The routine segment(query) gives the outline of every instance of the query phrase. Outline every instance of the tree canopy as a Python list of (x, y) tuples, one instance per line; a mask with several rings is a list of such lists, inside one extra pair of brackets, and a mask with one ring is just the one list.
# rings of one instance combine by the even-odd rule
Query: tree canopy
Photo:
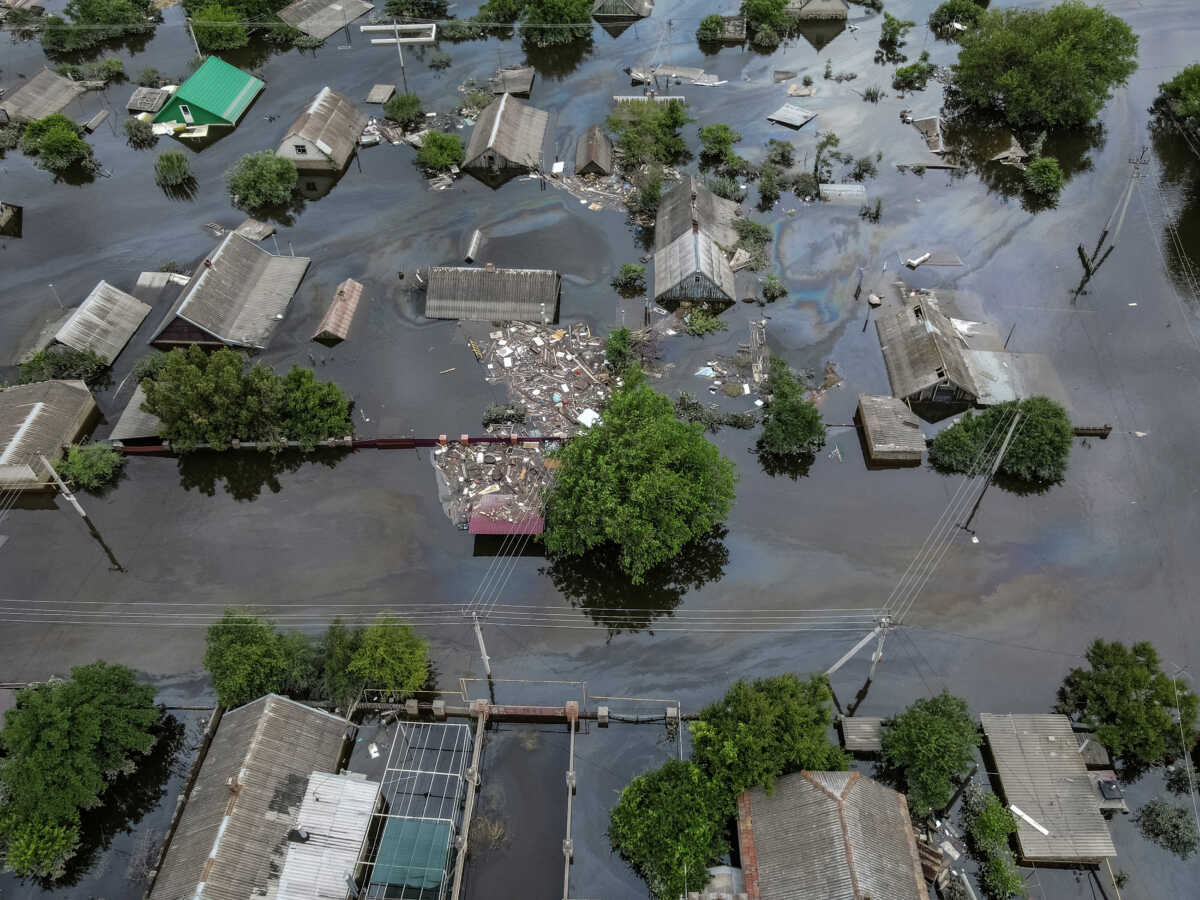
[(91, 491), (96, 491), (114, 482), (119, 476), (125, 461), (124, 456), (107, 444), (99, 443), (72, 446), (57, 466), (57, 471), (63, 479), (76, 488)]
[(882, 759), (885, 765), (899, 775), (904, 785), (910, 811), (915, 818), (922, 819), (943, 809), (949, 802), (955, 788), (951, 779), (966, 774), (975, 759), (975, 750), (982, 741), (977, 728), (964, 700), (944, 692), (935, 697), (918, 699), (903, 712), (885, 722), (882, 739)]
[(669, 399), (650, 388), (640, 370), (632, 369), (604, 407), (602, 421), (578, 435), (553, 454), (561, 466), (547, 502), (548, 525), (544, 538), (547, 549), (556, 555), (577, 556), (610, 541), (621, 548), (621, 568), (637, 583), (650, 568), (675, 556), (686, 543), (709, 532), (728, 515), (734, 495), (735, 474), (732, 463), (704, 438), (702, 426), (680, 422)]
[(20, 383), (25, 384), (55, 379), (76, 379), (85, 381), (92, 388), (105, 382), (109, 375), (109, 360), (92, 350), (79, 351), (60, 344), (38, 352), (20, 365)]
[(617, 105), (606, 121), (606, 127), (617, 136), (617, 144), (622, 151), (622, 165), (630, 170), (649, 163), (672, 165), (683, 159), (687, 152), (686, 144), (678, 130), (693, 120), (688, 116), (685, 103), (677, 99), (660, 103), (622, 103)]
[(390, 98), (382, 105), (385, 115), (407, 129), (413, 127), (425, 118), (420, 98), (414, 93), (397, 93)]
[(437, 172), (448, 171), (452, 165), (461, 165), (465, 157), (465, 150), (461, 138), (456, 134), (432, 131), (425, 135), (415, 157), (417, 164), (430, 171)]
[(1195, 853), (1200, 843), (1200, 835), (1194, 817), (1194, 811), (1168, 802), (1160, 798), (1154, 798), (1138, 810), (1134, 818), (1142, 833), (1146, 838), (1184, 859)]
[[(1129, 647), (1118, 641), (1108, 642), (1098, 638), (1087, 648), (1086, 657), (1089, 667), (1072, 669), (1059, 689), (1057, 710), (1096, 730), (1097, 738), (1121, 761), (1123, 777), (1134, 777), (1150, 767), (1191, 752), (1195, 739), (1198, 699), (1185, 685), (1175, 683), (1161, 669), (1158, 654), (1149, 642), (1138, 642)], [(1185, 746), (1181, 746), (1181, 732), (1187, 736)]]
[(759, 785), (770, 791), (777, 776), (800, 770), (844, 770), (848, 764), (844, 753), (830, 742), (827, 732), (832, 724), (831, 694), (827, 680), (819, 675), (804, 679), (790, 673), (756, 680), (735, 682), (721, 700), (702, 709), (691, 726), (694, 762), (721, 788), (731, 811), (739, 793)]
[(220, 621), (208, 628), (204, 664), (211, 676), (221, 705), (229, 708), (241, 706), (268, 693), (294, 693), (297, 687), (311, 683), (315, 678), (312, 657), (301, 644), (276, 631), (270, 621), (249, 613), (229, 608)]
[(298, 181), (298, 173), (292, 160), (278, 156), (271, 149), (243, 155), (226, 174), (226, 181), (231, 198), (235, 206), (250, 211), (260, 210), (283, 205), (291, 199)]
[(348, 662), (347, 673), (363, 685), (379, 689), (392, 696), (403, 697), (423, 688), (429, 674), (427, 642), (417, 637), (412, 628), (393, 616), (381, 613), (373, 623), (364, 629), (358, 647)]
[(151, 4), (140, 0), (69, 0), (65, 7), (63, 16), (47, 16), (42, 33), (42, 44), (48, 52), (76, 52), (90, 49), (110, 40), (128, 35), (151, 33), (155, 26)]
[(521, 17), (522, 26), (521, 33), (524, 40), (537, 47), (543, 47), (569, 43), (590, 36), (591, 30), (592, 0), (525, 0)]
[(952, 23), (957, 22), (965, 26), (969, 29), (976, 26), (986, 9), (987, 3), (974, 0), (945, 0), (929, 15), (928, 24), (930, 29), (936, 32), (945, 32), (949, 30)]
[(196, 10), (193, 17), (193, 31), (197, 42), (203, 50), (214, 51), (236, 49), (246, 46), (249, 42), (249, 35), (242, 14), (236, 8), (217, 2), (210, 2)]
[(92, 147), (80, 136), (78, 127), (67, 116), (57, 113), (27, 124), (21, 136), (20, 143), (22, 151), (37, 157), (37, 165), (53, 172), (62, 172), (77, 166), (87, 171), (94, 171), (98, 166), (93, 156)]
[(975, 472), (990, 462), (990, 454), (998, 450), (1000, 437), (1007, 433), (1014, 407), (1019, 407), (1022, 417), (999, 467), (999, 472), (1024, 482), (1046, 484), (1060, 482), (1065, 473), (1074, 435), (1073, 428), (1062, 406), (1044, 397), (1032, 397), (1024, 400), (997, 404), (978, 414), (967, 411), (959, 422), (939, 433), (930, 446), (929, 459), (937, 467), (952, 472)]
[(1166, 113), (1182, 127), (1190, 131), (1200, 130), (1200, 62), (1186, 67), (1171, 79), (1159, 85), (1159, 95), (1155, 102), (1155, 111)]
[[(782, 458), (813, 455), (825, 442), (825, 428), (819, 411), (814, 404), (805, 397), (805, 388), (782, 359), (771, 357), (769, 365), (769, 399), (763, 410), (763, 431), (757, 443), (758, 453), (769, 457)], [(772, 293), (767, 300), (775, 300), (785, 292), (780, 283), (777, 288), (768, 281)]]
[(44, 878), (58, 878), (79, 842), (80, 811), (96, 806), (114, 777), (131, 772), (156, 743), (154, 729), (163, 714), (154, 704), (154, 689), (137, 681), (132, 669), (100, 662), (73, 669), (69, 680), (43, 684), (18, 691), (16, 706), (6, 713), (0, 739), (0, 845), (5, 846), (7, 867), (21, 874)]
[(1114, 87), (1122, 85), (1135, 70), (1138, 38), (1124, 21), (1099, 6), (1092, 7), (1079, 0), (1068, 0), (1047, 10), (1019, 8), (986, 11), (975, 26), (960, 36), (961, 51), (953, 72), (956, 98), (966, 105), (996, 111), (1011, 127), (1027, 129), (1072, 127), (1088, 123), (1099, 114)]

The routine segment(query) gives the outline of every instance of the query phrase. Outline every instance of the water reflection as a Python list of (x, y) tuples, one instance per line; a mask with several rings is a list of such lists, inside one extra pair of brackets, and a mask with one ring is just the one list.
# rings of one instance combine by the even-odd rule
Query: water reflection
[(1194, 138), (1190, 144), (1174, 123), (1156, 119), (1151, 126), (1153, 148), (1160, 165), (1160, 188), (1178, 196), (1177, 212), (1172, 219), (1164, 223), (1163, 234), (1159, 239), (1165, 250), (1168, 271), (1173, 281), (1186, 292), (1190, 292), (1200, 265), (1200, 159), (1191, 147), (1198, 146)]
[(353, 450), (319, 449), (308, 453), (292, 450), (275, 453), (254, 450), (198, 451), (181, 455), (178, 462), (181, 486), (186, 490), (195, 489), (206, 496), (215, 496), (218, 484), (222, 484), (224, 491), (237, 501), (252, 501), (257, 499), (265, 486), (271, 493), (279, 493), (282, 488), (278, 475), (297, 471), (306, 464), (318, 464), (332, 469)]
[(673, 559), (647, 572), (642, 583), (637, 585), (619, 569), (620, 552), (616, 545), (608, 544), (580, 557), (558, 558), (538, 572), (550, 577), (556, 589), (575, 606), (580, 608), (599, 626), (607, 628), (609, 638), (624, 632), (652, 631), (653, 622), (662, 617), (671, 615), (686, 593), (722, 579), (730, 555), (724, 541), (728, 529), (720, 526), (708, 535), (690, 543)]
[(589, 35), (569, 43), (537, 48), (530, 40), (523, 41), (522, 46), (526, 58), (525, 64), (533, 67), (540, 76), (560, 80), (573, 73), (594, 50), (593, 38)]

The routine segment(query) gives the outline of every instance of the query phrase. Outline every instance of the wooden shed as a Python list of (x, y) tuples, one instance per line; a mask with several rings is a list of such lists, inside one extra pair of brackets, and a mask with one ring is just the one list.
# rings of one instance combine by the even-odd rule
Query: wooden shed
[(589, 174), (601, 176), (611, 175), (613, 171), (613, 147), (611, 139), (600, 125), (592, 125), (580, 139), (577, 146), (575, 165), (575, 175)]
[(326, 86), (317, 93), (287, 131), (276, 151), (276, 155), (292, 160), (299, 172), (341, 172), (346, 166), (356, 150), (358, 140), (368, 120), (367, 114), (359, 110), (350, 99)]
[(869, 462), (891, 464), (919, 464), (927, 447), (919, 419), (903, 400), (893, 397), (859, 394), (858, 412)]
[(549, 114), (519, 101), (510, 94), (505, 94), (484, 109), (477, 121), (471, 136), (465, 156), (464, 168), (485, 170), (496, 172), (506, 169), (537, 170), (541, 168), (544, 143), (549, 120)]
[(331, 304), (312, 339), (329, 346), (346, 339), (363, 292), (363, 284), (349, 277), (338, 286)]

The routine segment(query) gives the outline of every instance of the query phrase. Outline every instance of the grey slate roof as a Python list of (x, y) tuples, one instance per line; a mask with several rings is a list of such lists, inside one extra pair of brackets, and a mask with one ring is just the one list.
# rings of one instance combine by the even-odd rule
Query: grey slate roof
[(146, 398), (143, 388), (139, 383), (108, 437), (109, 441), (128, 441), (160, 437), (162, 430), (161, 420), (151, 413), (144, 411), (141, 407)]
[(706, 232), (689, 230), (666, 247), (654, 253), (654, 296), (657, 298), (674, 291), (697, 274), (702, 276), (723, 294), (725, 299), (734, 301), (735, 281), (731, 267), (723, 252)]
[(592, 125), (578, 141), (575, 164), (575, 171), (577, 175), (587, 167), (598, 168), (601, 174), (611, 174), (613, 170), (613, 148), (612, 141), (602, 127), (598, 125)]
[[(750, 898), (774, 900), (929, 900), (904, 796), (856, 772), (801, 772), (777, 779), (769, 796), (759, 787), (743, 793), (738, 802), (743, 869)], [(753, 848), (747, 853), (746, 836), (752, 835)]]
[(245, 900), (266, 894), (269, 879), (276, 878), (287, 851), (286, 833), (294, 825), (313, 771), (332, 771), (339, 759), (346, 726), (341, 718), (276, 695), (269, 695), (224, 714), (197, 777), (149, 896), (151, 900)]
[(550, 114), (519, 101), (510, 94), (502, 94), (500, 99), (488, 105), (480, 115), (472, 132), (466, 153), (464, 166), (471, 167), (486, 150), (491, 149), (512, 163), (536, 169), (541, 166), (541, 156)]
[(62, 448), (77, 440), (97, 408), (86, 383), (76, 380), (52, 380), (0, 389), (0, 489), (43, 487), (50, 479), (49, 472), (37, 456), (42, 453), (51, 461), (60, 454)]
[(80, 306), (75, 308), (53, 338), (59, 342), (78, 351), (92, 350), (112, 364), (151, 310), (150, 306), (102, 280), (93, 289)]
[(510, 66), (499, 69), (491, 82), (493, 93), (499, 94), (508, 93), (528, 96), (531, 90), (535, 76), (535, 69), (531, 66)]
[[(966, 346), (948, 317), (926, 298), (918, 296), (905, 302), (903, 308), (876, 318), (877, 332), (894, 397), (903, 399), (911, 396), (948, 378), (950, 382), (975, 396), (980, 395), (966, 360)], [(945, 375), (937, 375), (939, 368)]]
[(1031, 817), (1050, 833), (1044, 835), (1018, 815), (1017, 838), (1022, 858), (1030, 861), (1091, 862), (1117, 855), (1106, 823), (1099, 809), (1100, 797), (1088, 773), (1069, 719), (1056, 714), (1014, 715), (982, 714), (980, 718), (995, 763), (1005, 800)]
[(69, 78), (59, 75), (47, 67), (38, 73), (0, 100), (0, 109), (5, 110), (12, 119), (24, 122), (36, 120), (61, 111), (86, 90), (81, 84)]
[(227, 344), (260, 349), (265, 347), (311, 262), (308, 258), (274, 255), (234, 231), (225, 236), (212, 254), (197, 267), (191, 278), (162, 322), (156, 334), (160, 334), (178, 315)]
[(689, 177), (675, 185), (662, 196), (656, 217), (655, 234), (655, 250), (660, 250), (677, 240), (682, 234), (692, 231), (694, 223), (724, 247), (732, 247), (738, 239), (732, 225), (738, 211), (738, 203), (717, 196), (697, 178)]
[(313, 143), (340, 168), (345, 166), (355, 151), (358, 140), (368, 120), (367, 113), (359, 111), (349, 98), (326, 86), (321, 89), (291, 126), (283, 139), (283, 143), (289, 143), (294, 137)]
[(461, 319), (480, 321), (515, 321), (542, 322), (543, 308), (547, 321), (556, 321), (560, 282), (560, 275), (554, 270), (497, 268), (490, 265), (486, 267), (431, 267), (424, 314), (429, 318)]
[(920, 426), (920, 420), (903, 401), (897, 398), (859, 394), (859, 411), (867, 442), (868, 452), (873, 460), (920, 460), (926, 448), (926, 442)]
[(277, 12), (281, 19), (308, 35), (322, 40), (373, 9), (373, 5), (363, 0), (297, 0)]
[(652, 14), (654, 5), (653, 0), (595, 0), (592, 11), (593, 18), (602, 19), (624, 19), (645, 18)]

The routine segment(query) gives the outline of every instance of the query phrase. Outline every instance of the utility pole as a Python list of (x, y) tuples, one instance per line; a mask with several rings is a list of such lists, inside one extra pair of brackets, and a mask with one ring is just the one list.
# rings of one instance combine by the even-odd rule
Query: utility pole
[(970, 534), (975, 535), (970, 526), (975, 514), (978, 510), (984, 495), (1000, 465), (1022, 415), (1019, 411), (1015, 416), (988, 473), (984, 486), (973, 506), (971, 512), (966, 521), (961, 527)]
[(38, 456), (46, 467), (63, 496), (79, 514), (88, 528), (91, 535), (100, 545), (108, 557), (113, 571), (126, 572), (125, 568), (121, 565), (96, 528), (89, 516), (49, 461), (44, 455), (39, 453)]
[(189, 33), (193, 41), (194, 47), (198, 58), (202, 56), (194, 31), (191, 17), (189, 15), (186, 20)]
[(477, 614), (473, 614), (474, 631), (479, 645), (481, 657), (486, 675), (490, 681), (492, 676), (492, 672), (490, 664), (490, 658), (487, 654), (482, 631)]

